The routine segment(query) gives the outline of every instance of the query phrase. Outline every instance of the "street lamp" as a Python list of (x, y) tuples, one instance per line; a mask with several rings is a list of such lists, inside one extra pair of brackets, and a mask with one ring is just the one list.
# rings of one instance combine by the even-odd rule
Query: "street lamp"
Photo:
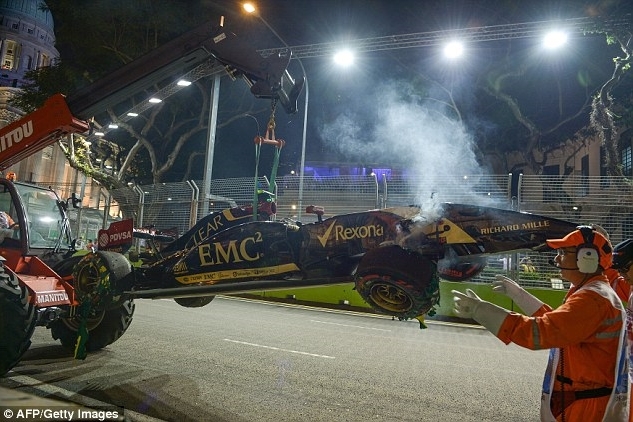
[[(301, 59), (297, 58), (297, 60), (302, 70), (304, 78), (305, 96), (304, 111), (301, 154), (299, 178), (298, 207), (298, 220), (301, 221), (303, 210), (303, 204), (302, 206), (303, 197), (305, 161), (307, 129), (308, 105), (309, 99), (309, 89), (307, 75)], [(284, 40), (270, 25), (257, 11), (256, 7), (251, 3), (244, 3), (243, 7), (246, 12), (250, 14), (254, 14), (281, 42), (286, 48), (290, 49), (289, 45)]]

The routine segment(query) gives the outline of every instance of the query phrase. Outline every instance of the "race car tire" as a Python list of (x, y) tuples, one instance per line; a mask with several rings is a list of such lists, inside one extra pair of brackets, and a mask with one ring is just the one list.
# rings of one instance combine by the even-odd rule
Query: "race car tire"
[(175, 302), (184, 307), (191, 308), (197, 308), (205, 306), (211, 302), (216, 296), (202, 296), (200, 297), (174, 298)]
[[(127, 299), (119, 306), (102, 311), (96, 315), (91, 316), (88, 320), (88, 337), (85, 350), (89, 352), (99, 350), (113, 343), (121, 337), (129, 327), (132, 321), (135, 305), (132, 299)], [(78, 318), (61, 318), (49, 324), (53, 339), (60, 340), (61, 344), (67, 349), (74, 350), (77, 340), (79, 325), (80, 322)]]
[[(129, 262), (122, 254), (106, 251), (100, 251), (84, 256), (73, 270), (73, 284), (80, 303), (90, 302), (86, 318), (86, 327), (88, 331), (88, 337), (85, 350), (89, 352), (101, 349), (113, 343), (121, 337), (130, 326), (135, 308), (133, 299), (115, 295), (114, 285), (120, 280), (131, 272), (131, 266)], [(48, 324), (52, 335), (53, 339), (59, 339), (64, 347), (71, 349), (75, 347), (82, 319), (80, 305), (77, 316), (58, 319)]]
[(0, 264), (0, 339), (0, 376), (4, 375), (16, 365), (30, 346), (32, 336), (36, 323), (36, 317), (35, 306), (29, 302), (29, 294), (28, 289), (20, 284), (15, 276), (5, 271), (4, 266)]
[(357, 269), (355, 283), (356, 289), (361, 296), (376, 312), (404, 319), (414, 318), (423, 315), (432, 310), (439, 301), (439, 280), (434, 262), (413, 252), (405, 250), (397, 246), (389, 246), (370, 250), (362, 258)]
[(440, 278), (448, 281), (459, 282), (468, 280), (480, 274), (485, 268), (487, 264), (487, 258), (482, 256), (475, 256), (459, 257), (456, 253), (449, 249), (449, 251), (444, 258), (437, 263), (437, 271)]

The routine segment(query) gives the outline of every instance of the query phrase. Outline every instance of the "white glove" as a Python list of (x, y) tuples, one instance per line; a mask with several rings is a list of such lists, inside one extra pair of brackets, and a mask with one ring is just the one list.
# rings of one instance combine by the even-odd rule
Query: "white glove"
[(525, 290), (514, 281), (511, 279), (502, 275), (496, 275), (495, 279), (492, 283), (492, 290), (495, 292), (506, 295), (512, 300), (524, 311), (527, 316), (532, 316), (544, 303)]
[(503, 322), (510, 312), (505, 309), (479, 298), (471, 289), (467, 289), (466, 294), (452, 289), (454, 296), (454, 311), (459, 315), (465, 318), (471, 318), (478, 322), (497, 337), (500, 329)]

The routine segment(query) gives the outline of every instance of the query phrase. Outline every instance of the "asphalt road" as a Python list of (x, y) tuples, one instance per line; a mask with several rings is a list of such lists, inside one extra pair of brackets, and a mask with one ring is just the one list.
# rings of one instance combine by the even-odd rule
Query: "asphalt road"
[(114, 404), (125, 408), (128, 420), (205, 421), (461, 421), (534, 421), (539, 419), (540, 386), (547, 358), (547, 351), (535, 352), (504, 344), (480, 327), (431, 322), (427, 330), (420, 330), (416, 321), (393, 321), (389, 318), (228, 298), (218, 296), (210, 305), (196, 309), (183, 308), (170, 300), (139, 300), (131, 327), (122, 338), (104, 350), (90, 354), (85, 361), (74, 361), (43, 327), (36, 329), (31, 348), (17, 367), (0, 380), (0, 386), (49, 398), (57, 398), (87, 406)]

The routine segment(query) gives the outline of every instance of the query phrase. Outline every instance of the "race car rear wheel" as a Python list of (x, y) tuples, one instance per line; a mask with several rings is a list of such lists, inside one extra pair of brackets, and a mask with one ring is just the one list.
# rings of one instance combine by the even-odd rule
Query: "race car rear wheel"
[(29, 302), (29, 294), (25, 286), (21, 286), (15, 276), (5, 271), (4, 267), (0, 262), (0, 339), (0, 376), (4, 375), (17, 364), (22, 356), (30, 347), (31, 339), (36, 323), (36, 317), (35, 306)]
[(105, 251), (101, 251), (86, 255), (75, 267), (73, 271), (73, 283), (81, 306), (74, 317), (62, 318), (52, 322), (48, 326), (54, 339), (59, 339), (64, 347), (74, 350), (81, 324), (85, 317), (88, 336), (86, 344), (86, 351), (98, 350), (118, 340), (125, 332), (131, 323), (135, 307), (133, 300), (125, 297), (115, 296), (115, 284), (122, 278), (128, 275), (131, 271), (130, 263), (121, 254)]
[(356, 289), (363, 299), (376, 311), (380, 313), (404, 319), (414, 318), (427, 313), (439, 302), (439, 282), (435, 263), (430, 260), (419, 255), (396, 246), (389, 246), (368, 251), (362, 259), (357, 270), (355, 283)]

